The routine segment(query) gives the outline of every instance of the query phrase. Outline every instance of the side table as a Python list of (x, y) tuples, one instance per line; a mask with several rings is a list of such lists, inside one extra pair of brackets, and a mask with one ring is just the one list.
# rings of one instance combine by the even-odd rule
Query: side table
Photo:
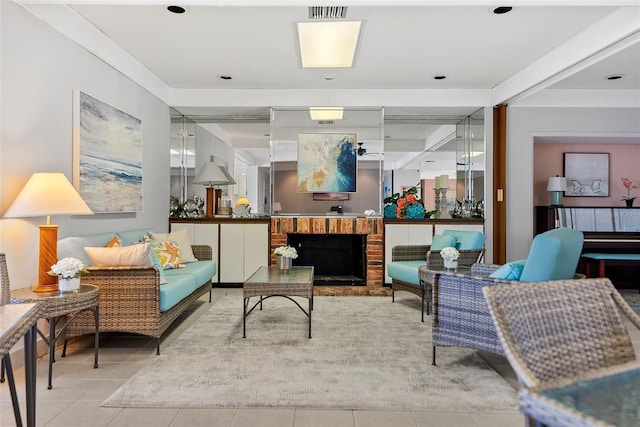
[[(94, 368), (98, 368), (99, 328), (99, 287), (92, 285), (81, 285), (79, 291), (67, 292), (34, 292), (29, 288), (13, 289), (10, 293), (11, 303), (37, 303), (41, 309), (41, 316), (47, 319), (49, 324), (49, 339), (38, 328), (37, 332), (49, 347), (49, 358), (48, 389), (52, 389), (52, 366), (55, 360), (55, 345), (57, 341), (64, 333), (67, 327), (80, 313), (90, 310), (94, 313), (95, 327)], [(64, 323), (56, 335), (56, 326), (59, 318), (64, 319)], [(71, 314), (73, 316), (65, 316)]]

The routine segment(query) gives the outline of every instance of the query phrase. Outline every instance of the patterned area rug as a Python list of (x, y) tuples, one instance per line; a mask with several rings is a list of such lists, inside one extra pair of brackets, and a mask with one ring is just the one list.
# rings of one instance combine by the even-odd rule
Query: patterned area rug
[[(312, 339), (308, 339), (307, 318), (292, 302), (282, 298), (267, 298), (262, 311), (256, 310), (247, 318), (247, 339), (242, 339), (242, 297), (226, 296), (217, 302), (181, 335), (101, 405), (115, 407), (182, 407), (186, 408), (245, 407), (293, 407), (347, 409), (460, 410), (517, 410), (517, 396), (514, 389), (471, 349), (445, 348), (438, 349), (438, 367), (431, 366), (431, 329), (429, 321), (421, 323), (419, 319), (419, 298), (395, 301), (381, 297), (316, 297), (312, 326)], [(307, 300), (300, 300), (304, 308)]]

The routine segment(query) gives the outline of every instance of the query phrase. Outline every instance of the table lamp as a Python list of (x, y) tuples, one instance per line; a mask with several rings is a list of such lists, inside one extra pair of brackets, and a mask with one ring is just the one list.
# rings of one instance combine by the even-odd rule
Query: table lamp
[(234, 214), (238, 217), (243, 218), (247, 218), (251, 216), (251, 206), (249, 201), (246, 197), (242, 196), (237, 199), (234, 208)]
[(212, 162), (207, 162), (200, 170), (197, 174), (193, 182), (195, 184), (206, 185), (206, 217), (214, 217), (217, 207), (218, 198), (221, 197), (221, 189), (214, 189), (214, 185), (230, 185), (228, 171), (226, 175), (220, 166)]
[(562, 206), (563, 202), (563, 192), (567, 190), (567, 186), (565, 177), (560, 177), (556, 175), (555, 177), (550, 177), (548, 181), (547, 191), (551, 192), (551, 206)]
[(94, 214), (63, 173), (34, 173), (3, 216), (7, 218), (19, 218), (43, 216), (47, 216), (47, 224), (39, 226), (40, 241), (39, 246), (39, 270), (38, 283), (32, 291), (39, 292), (49, 292), (58, 290), (57, 277), (48, 274), (51, 268), (57, 261), (57, 239), (58, 225), (51, 225), (50, 215), (86, 215)]
[(280, 202), (274, 202), (273, 205), (273, 211), (274, 213), (278, 213), (282, 211), (282, 207)]

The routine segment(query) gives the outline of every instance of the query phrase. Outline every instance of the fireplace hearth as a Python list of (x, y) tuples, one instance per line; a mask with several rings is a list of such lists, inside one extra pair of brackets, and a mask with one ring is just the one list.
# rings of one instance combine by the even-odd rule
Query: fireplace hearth
[(301, 234), (293, 233), (287, 235), (287, 243), (297, 249), (298, 258), (293, 261), (293, 265), (314, 265), (315, 285), (343, 285), (362, 286), (366, 285), (366, 236), (359, 234)]
[[(362, 259), (365, 280), (361, 282), (356, 279), (361, 276), (352, 272), (347, 275), (331, 274), (326, 278), (318, 275), (318, 271), (314, 271), (317, 283), (330, 286), (315, 286), (314, 295), (365, 295), (390, 296), (390, 290), (384, 286), (384, 267), (383, 222), (382, 218), (327, 216), (310, 216), (294, 215), (296, 216), (271, 217), (271, 242), (272, 254), (271, 265), (275, 264), (275, 256), (272, 252), (278, 247), (289, 243), (289, 235), (297, 234), (312, 235), (360, 235), (366, 243), (365, 255)], [(315, 265), (314, 261), (309, 265)], [(298, 259), (294, 261), (302, 261)]]

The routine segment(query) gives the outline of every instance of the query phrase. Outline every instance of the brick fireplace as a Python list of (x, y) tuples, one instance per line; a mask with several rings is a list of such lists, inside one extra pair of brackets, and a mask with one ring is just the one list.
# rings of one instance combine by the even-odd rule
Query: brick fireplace
[(271, 217), (271, 262), (275, 265), (275, 257), (272, 251), (277, 247), (287, 245), (287, 234), (358, 234), (366, 236), (366, 286), (315, 286), (315, 294), (320, 295), (390, 295), (390, 290), (384, 287), (384, 275), (383, 220), (379, 218), (351, 217), (314, 217), (297, 216), (293, 217)]

